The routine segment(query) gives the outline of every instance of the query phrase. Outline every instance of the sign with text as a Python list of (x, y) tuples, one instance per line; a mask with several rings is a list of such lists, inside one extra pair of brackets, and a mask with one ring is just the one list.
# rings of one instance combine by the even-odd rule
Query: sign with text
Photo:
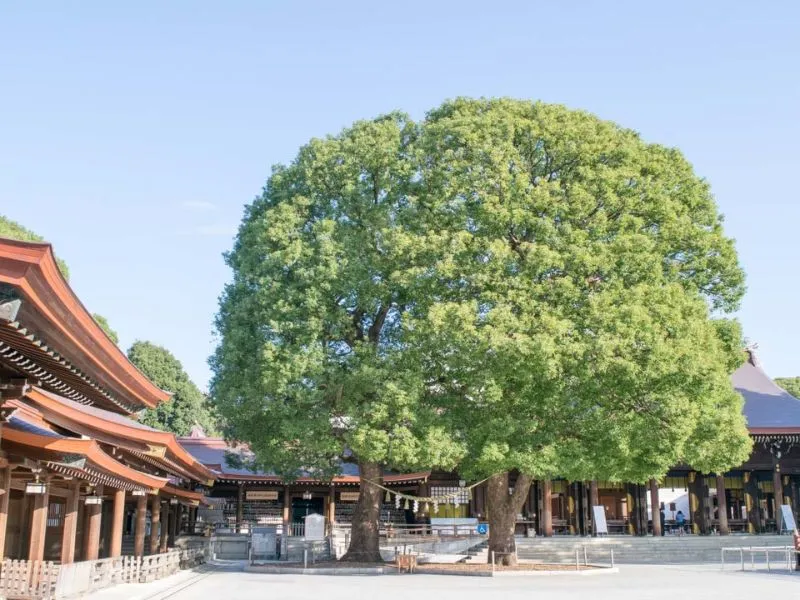
[(252, 530), (251, 537), (251, 562), (259, 558), (266, 559), (274, 559), (277, 555), (277, 528), (273, 527), (257, 527)]
[(269, 500), (278, 500), (278, 491), (254, 491), (245, 491), (245, 499), (248, 500), (264, 501)]
[(339, 496), (340, 502), (357, 502), (359, 499), (359, 492), (340, 492)]
[(325, 539), (325, 518), (321, 515), (315, 513), (305, 516), (305, 539), (310, 540), (321, 540)]
[(592, 506), (593, 512), (593, 517), (595, 532), (597, 534), (608, 534), (608, 530), (607, 525), (605, 511), (605, 506), (602, 505)]
[(791, 505), (783, 504), (781, 506), (781, 510), (782, 524), (780, 530), (782, 532), (786, 531), (791, 532), (795, 531), (797, 528), (794, 516)]

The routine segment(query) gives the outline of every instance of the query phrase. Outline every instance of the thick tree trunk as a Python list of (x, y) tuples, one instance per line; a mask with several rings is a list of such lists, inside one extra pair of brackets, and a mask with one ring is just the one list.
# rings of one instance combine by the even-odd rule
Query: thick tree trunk
[(498, 565), (512, 566), (517, 564), (515, 535), (516, 516), (520, 511), (529, 493), (532, 480), (529, 476), (522, 474), (518, 475), (512, 494), (509, 493), (509, 472), (494, 475), (488, 479), (486, 489), (489, 530), (489, 550), (488, 561), (492, 562), (492, 556)]
[(382, 562), (379, 545), (379, 523), (382, 494), (382, 489), (368, 482), (382, 484), (382, 470), (379, 464), (367, 462), (359, 462), (359, 466), (361, 481), (359, 497), (353, 516), (350, 543), (347, 551), (341, 560), (352, 562)]

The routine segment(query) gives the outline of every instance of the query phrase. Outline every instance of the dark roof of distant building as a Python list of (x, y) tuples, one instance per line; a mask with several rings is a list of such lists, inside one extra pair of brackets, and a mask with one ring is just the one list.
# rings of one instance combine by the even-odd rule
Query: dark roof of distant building
[(753, 433), (795, 433), (800, 432), (800, 401), (776, 384), (761, 367), (753, 351), (748, 349), (748, 358), (743, 365), (733, 373), (731, 378), (735, 389), (743, 396), (745, 401), (743, 411), (746, 418), (749, 430)]
[[(239, 454), (246, 459), (252, 456), (248, 447), (243, 444), (234, 445), (221, 438), (202, 438), (196, 435), (178, 438), (179, 443), (201, 463), (210, 469), (217, 472), (220, 480), (246, 481), (270, 481), (279, 482), (283, 479), (274, 473), (231, 466), (227, 464), (226, 455), (231, 454)], [(342, 462), (340, 466), (338, 475), (333, 478), (332, 483), (341, 484), (357, 484), (359, 480), (359, 470), (357, 464)], [(389, 473), (384, 475), (384, 483), (397, 483), (427, 479), (430, 475), (429, 471), (403, 474)], [(300, 483), (308, 483), (317, 482), (321, 479), (309, 473), (300, 473), (296, 481)]]

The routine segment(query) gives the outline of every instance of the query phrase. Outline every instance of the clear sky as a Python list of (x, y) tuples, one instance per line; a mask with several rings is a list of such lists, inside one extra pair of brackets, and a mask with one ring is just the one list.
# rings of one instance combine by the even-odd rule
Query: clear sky
[(221, 254), (230, 247), (245, 204), (259, 192), (273, 163), (289, 161), (308, 138), (336, 132), (353, 121), (399, 108), (418, 118), (445, 99), (456, 96), (510, 96), (556, 102), (587, 110), (640, 131), (646, 139), (680, 147), (702, 175), (710, 180), (748, 275), (748, 292), (739, 316), (771, 376), (800, 374), (800, 322), (798, 315), (800, 244), (797, 180), (800, 153), (800, 2), (540, 2), (467, 1), (385, 2), (153, 1), (121, 2), (0, 0), (0, 212), (48, 238), (71, 268), (73, 286), (90, 310), (105, 314), (126, 348), (136, 339), (149, 339), (172, 350), (202, 387), (210, 377), (206, 361), (213, 348), (212, 321), (220, 291), (229, 275)]

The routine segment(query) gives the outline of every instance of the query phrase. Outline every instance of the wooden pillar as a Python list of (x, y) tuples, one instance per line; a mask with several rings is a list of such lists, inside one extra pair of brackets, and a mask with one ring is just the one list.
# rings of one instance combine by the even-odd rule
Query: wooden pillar
[(136, 504), (135, 523), (134, 548), (134, 556), (139, 557), (144, 556), (146, 525), (147, 503), (147, 499), (146, 495), (137, 496)]
[(717, 525), (719, 535), (730, 535), (730, 530), (728, 520), (728, 510), (724, 475), (717, 474), (716, 477), (717, 503)]
[(780, 465), (777, 459), (775, 459), (773, 469), (773, 487), (774, 507), (775, 521), (778, 534), (782, 529), (782, 523), (781, 504), (783, 501), (783, 485)]
[(237, 497), (236, 522), (236, 533), (241, 533), (243, 517), (244, 488), (244, 484), (238, 484)]
[[(99, 556), (100, 535), (101, 531), (102, 511), (102, 504), (91, 504), (84, 506), (84, 560), (97, 560)], [(95, 495), (102, 497), (102, 486), (97, 486)]]
[(75, 557), (78, 514), (80, 503), (80, 483), (77, 482), (70, 486), (69, 493), (66, 502), (61, 547), (61, 564), (69, 564), (74, 562)]
[(171, 520), (174, 518), (172, 514), (172, 508), (167, 500), (161, 512), (163, 516), (162, 523), (160, 545), (160, 550), (162, 553), (166, 552), (168, 548), (169, 536), (171, 525)]
[(655, 537), (660, 537), (662, 533), (660, 514), (659, 490), (658, 483), (654, 478), (649, 481), (650, 495), (652, 528), (652, 535)]
[(291, 498), (288, 487), (284, 485), (283, 498), (282, 530), (284, 540), (290, 536), (290, 516)]
[(335, 509), (336, 505), (335, 494), (335, 488), (332, 484), (329, 489), (328, 518), (329, 523), (332, 531), (335, 524)]
[(576, 534), (576, 517), (575, 494), (575, 485), (571, 482), (564, 482), (564, 488), (566, 495), (566, 508), (567, 512), (566, 519), (569, 533), (572, 535)]
[(627, 517), (627, 533), (630, 535), (634, 535), (636, 531), (635, 523), (637, 516), (635, 497), (632, 488), (632, 484), (625, 484)]
[(763, 529), (760, 506), (760, 492), (757, 478), (754, 472), (746, 472), (744, 475), (745, 491), (745, 506), (747, 511), (748, 529), (748, 533), (761, 533)]
[(552, 511), (552, 481), (548, 479), (542, 481), (542, 534), (546, 537), (553, 537)]
[(158, 495), (153, 495), (151, 499), (151, 521), (150, 544), (150, 554), (156, 554), (159, 552), (159, 538), (160, 528), (161, 500)]
[(173, 504), (170, 500), (171, 509), (171, 513), (169, 537), (168, 543), (169, 547), (174, 547), (176, 537), (178, 536), (181, 513), (181, 504)]
[(699, 492), (700, 484), (702, 477), (696, 472), (690, 472), (688, 478), (688, 485), (689, 505), (691, 528), (692, 533), (697, 534), (701, 532), (702, 513), (701, 498)]
[(599, 506), (599, 491), (597, 479), (590, 482), (589, 491), (590, 517), (592, 524), (592, 534), (595, 538), (598, 535), (597, 530), (597, 524), (595, 523), (594, 512), (593, 506)]
[(11, 479), (11, 467), (5, 466), (0, 471), (0, 505), (0, 562), (5, 556), (5, 544), (7, 529)]
[(122, 544), (125, 510), (125, 500), (126, 494), (125, 490), (115, 490), (113, 497), (113, 507), (111, 529), (111, 540), (109, 553), (109, 557), (114, 558), (122, 555)]
[(33, 507), (30, 530), (28, 560), (35, 561), (40, 561), (44, 560), (45, 542), (49, 504), (49, 485), (46, 485), (44, 494), (35, 494), (33, 502)]

